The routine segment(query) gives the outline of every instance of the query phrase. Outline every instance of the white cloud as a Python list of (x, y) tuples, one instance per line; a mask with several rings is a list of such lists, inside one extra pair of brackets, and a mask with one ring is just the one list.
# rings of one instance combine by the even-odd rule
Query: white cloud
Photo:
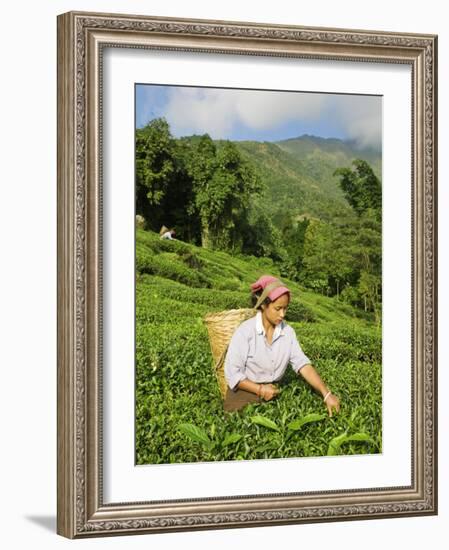
[(193, 133), (208, 133), (215, 139), (226, 137), (232, 129), (236, 119), (232, 98), (232, 94), (227, 94), (220, 90), (212, 90), (193, 88), (173, 88), (169, 94), (169, 100), (166, 108), (165, 115), (175, 135), (183, 135)]
[(381, 98), (361, 96), (338, 96), (329, 94), (210, 89), (198, 88), (180, 88), (170, 88), (168, 95), (168, 102), (165, 109), (165, 115), (175, 135), (186, 135), (196, 133), (208, 133), (215, 139), (228, 137), (233, 129), (243, 127), (253, 131), (267, 131), (274, 130), (284, 124), (294, 122), (305, 123), (310, 127), (315, 121), (321, 128), (325, 125), (336, 129), (338, 134), (354, 140), (361, 146), (380, 147), (382, 126), (381, 115)]
[(280, 93), (278, 92), (251, 92), (253, 93), (240, 92), (235, 105), (237, 113), (241, 121), (249, 127), (253, 129), (270, 129), (283, 124), (292, 120), (312, 120), (319, 117), (325, 104), (325, 97), (320, 94), (301, 94), (289, 92)]
[(344, 128), (349, 139), (353, 139), (361, 147), (372, 147), (380, 149), (382, 137), (382, 101), (380, 97), (368, 96), (341, 96), (337, 101), (337, 107), (335, 110), (336, 121)]
[(270, 130), (290, 121), (300, 119), (312, 120), (320, 115), (325, 101), (324, 97), (318, 94), (303, 94), (271, 92), (244, 90), (230, 90), (187, 88), (173, 88), (170, 92), (165, 115), (175, 134), (179, 135), (187, 131), (202, 133), (206, 132), (215, 138), (224, 138), (237, 125), (242, 125), (252, 130)]

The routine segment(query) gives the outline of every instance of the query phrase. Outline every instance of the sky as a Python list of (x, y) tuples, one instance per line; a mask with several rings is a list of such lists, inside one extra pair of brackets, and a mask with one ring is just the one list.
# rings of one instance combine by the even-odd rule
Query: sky
[(136, 128), (142, 127), (155, 118), (165, 117), (169, 124), (172, 135), (176, 137), (207, 133), (214, 139), (274, 141), (298, 137), (306, 134), (326, 138), (336, 138), (353, 141), (361, 148), (367, 147), (381, 150), (382, 117), (382, 98), (378, 96), (370, 96), (301, 92), (254, 90), (137, 84), (136, 89)]

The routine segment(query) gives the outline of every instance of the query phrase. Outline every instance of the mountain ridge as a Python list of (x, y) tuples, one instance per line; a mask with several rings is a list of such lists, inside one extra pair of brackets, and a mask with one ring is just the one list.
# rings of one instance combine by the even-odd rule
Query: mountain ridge
[(337, 176), (333, 176), (336, 169), (342, 167), (350, 167), (353, 161), (358, 158), (366, 160), (379, 178), (381, 173), (381, 154), (369, 148), (357, 149), (347, 140), (336, 138), (325, 138), (304, 134), (305, 135), (274, 142), (245, 140), (233, 142), (243, 157), (256, 167), (266, 188), (265, 195), (259, 199), (264, 209), (269, 212), (276, 225), (280, 225), (281, 221), (276, 204), (283, 204), (282, 210), (286, 208), (296, 216), (306, 214), (328, 220), (340, 212), (349, 210), (349, 206), (339, 185)]

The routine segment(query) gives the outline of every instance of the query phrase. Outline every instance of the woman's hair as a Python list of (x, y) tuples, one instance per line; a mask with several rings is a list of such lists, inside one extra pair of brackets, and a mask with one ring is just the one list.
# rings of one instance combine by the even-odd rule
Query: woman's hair
[[(284, 294), (288, 294), (289, 299), (290, 301), (290, 291), (280, 280), (273, 276), (269, 275), (262, 275), (256, 282), (251, 284), (253, 307), (255, 307), (259, 298), (265, 293), (270, 298), (264, 300), (263, 304), (268, 304), (276, 300)], [(260, 306), (256, 308), (260, 310)]]
[[(251, 294), (251, 307), (255, 307), (257, 303), (257, 302), (262, 294), (263, 290)], [(267, 296), (263, 302), (261, 303), (257, 309), (261, 309), (262, 304), (263, 305), (268, 305), (273, 301)]]

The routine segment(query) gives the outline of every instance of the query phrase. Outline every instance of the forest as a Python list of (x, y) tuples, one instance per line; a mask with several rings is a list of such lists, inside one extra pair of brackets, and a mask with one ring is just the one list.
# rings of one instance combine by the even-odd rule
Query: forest
[(162, 225), (175, 228), (178, 239), (206, 249), (227, 252), (235, 256), (269, 258), (278, 266), (280, 274), (326, 296), (332, 296), (374, 315), (376, 322), (380, 324), (382, 296), (381, 285), (381, 231), (382, 187), (379, 175), (381, 168), (380, 152), (357, 150), (352, 144), (335, 139), (326, 139), (309, 136), (277, 142), (262, 142), (214, 140), (207, 134), (176, 138), (171, 133), (168, 121), (159, 117), (136, 131), (136, 213), (144, 219), (145, 229), (158, 232)]

